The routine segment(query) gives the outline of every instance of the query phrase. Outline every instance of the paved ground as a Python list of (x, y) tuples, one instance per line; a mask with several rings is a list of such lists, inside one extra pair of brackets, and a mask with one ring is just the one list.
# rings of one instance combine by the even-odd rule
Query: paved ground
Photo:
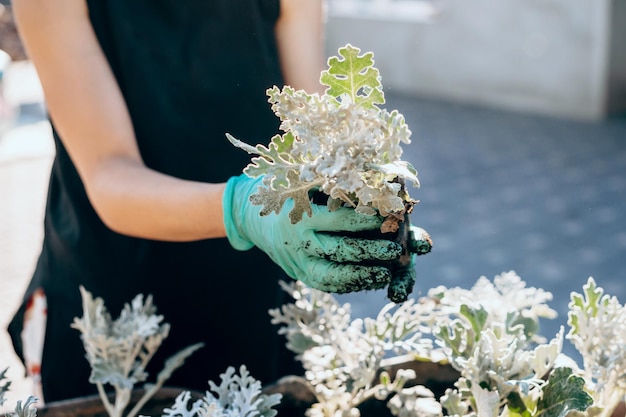
[[(559, 312), (559, 318), (544, 324), (543, 334), (551, 338), (565, 321), (570, 291), (579, 291), (590, 275), (608, 292), (626, 302), (626, 202), (626, 117), (614, 118), (602, 123), (585, 123), (551, 119), (402, 96), (391, 91), (388, 95), (387, 108), (396, 108), (404, 114), (413, 132), (413, 143), (407, 148), (405, 156), (419, 170), (422, 187), (411, 194), (421, 200), (412, 220), (429, 231), (436, 243), (433, 252), (419, 260), (417, 294), (437, 285), (469, 287), (482, 275), (492, 278), (503, 271), (514, 270), (531, 286), (541, 287), (554, 293), (553, 308)], [(53, 152), (37, 84), (27, 66), (16, 72), (13, 85), (20, 86), (14, 94), (24, 104), (16, 127), (0, 138), (0, 367), (9, 366), (16, 390), (8, 399), (23, 398), (29, 386), (21, 377), (21, 368), (13, 354), (3, 329), (15, 307), (32, 270), (41, 237), (41, 219), (47, 176)], [(383, 291), (339, 297), (352, 304), (355, 315), (375, 314), (385, 302)]]

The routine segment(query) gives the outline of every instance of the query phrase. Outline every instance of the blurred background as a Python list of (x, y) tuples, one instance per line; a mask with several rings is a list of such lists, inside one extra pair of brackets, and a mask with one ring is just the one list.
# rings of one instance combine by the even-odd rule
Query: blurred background
[[(606, 292), (626, 303), (626, 58), (626, 1), (614, 0), (329, 0), (326, 45), (329, 57), (347, 43), (373, 53), (386, 92), (386, 108), (401, 111), (413, 133), (411, 145), (406, 146), (404, 158), (417, 167), (422, 187), (408, 191), (419, 200), (411, 220), (431, 233), (435, 245), (432, 253), (417, 259), (417, 281), (413, 296), (418, 297), (437, 285), (470, 288), (481, 275), (491, 279), (505, 271), (515, 270), (529, 286), (542, 288), (554, 294), (551, 306), (560, 316), (542, 323), (542, 334), (551, 339), (567, 321), (567, 308), (572, 290), (578, 293), (591, 275)], [(54, 153), (41, 90), (35, 74), (17, 39), (8, 0), (0, 0), (0, 74), (0, 343), (0, 369), (8, 366), (14, 385), (8, 404), (25, 397), (29, 387), (4, 330), (31, 274), (41, 241), (41, 221), (48, 173)], [(384, 291), (339, 296), (340, 301), (350, 303), (355, 316), (375, 315), (387, 302)], [(577, 359), (577, 354), (566, 340), (564, 351)]]

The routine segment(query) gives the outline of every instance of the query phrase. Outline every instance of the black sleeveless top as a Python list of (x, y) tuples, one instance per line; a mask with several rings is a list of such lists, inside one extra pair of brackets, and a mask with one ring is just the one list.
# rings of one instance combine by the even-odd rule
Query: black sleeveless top
[[(69, 328), (73, 318), (82, 315), (79, 284), (103, 299), (113, 318), (136, 294), (152, 294), (159, 313), (172, 325), (171, 332), (151, 364), (150, 375), (154, 379), (165, 357), (194, 342), (206, 343), (172, 377), (167, 384), (205, 391), (208, 380), (219, 381), (219, 375), (229, 366), (246, 365), (253, 376), (265, 384), (275, 381), (280, 375), (300, 371), (269, 319), (268, 309), (280, 306), (285, 300), (277, 281), (288, 278), (259, 250), (239, 252), (232, 249), (225, 238), (185, 243), (170, 243), (126, 237), (111, 231), (100, 221), (89, 202), (76, 171), (55, 130), (56, 156), (52, 170), (45, 220), (45, 240), (29, 292), (42, 286), (48, 298), (48, 328), (42, 368), (45, 401), (50, 401), (94, 392), (94, 387), (87, 382), (89, 371), (77, 330)], [(126, 99), (143, 159), (150, 168), (181, 178), (220, 183), (241, 172), (250, 156), (230, 144), (225, 137), (226, 131), (250, 143), (267, 143), (279, 125), (266, 100), (265, 89), (282, 84), (273, 29), (279, 12), (279, 0), (88, 0), (91, 23)], [(19, 337), (23, 308), (10, 325), (18, 354), (21, 347)]]

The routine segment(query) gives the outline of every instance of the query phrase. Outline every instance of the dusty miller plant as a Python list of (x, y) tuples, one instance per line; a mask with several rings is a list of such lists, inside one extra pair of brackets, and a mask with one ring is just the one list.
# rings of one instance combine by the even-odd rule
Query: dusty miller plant
[[(96, 385), (103, 404), (110, 417), (121, 417), (129, 404), (133, 390), (137, 384), (147, 381), (146, 366), (169, 333), (169, 324), (163, 322), (163, 317), (157, 314), (150, 295), (145, 300), (142, 294), (137, 295), (130, 304), (126, 304), (117, 319), (113, 320), (101, 298), (95, 298), (82, 285), (80, 289), (83, 303), (83, 317), (74, 319), (72, 327), (80, 331), (87, 359), (91, 367), (90, 382)], [(141, 398), (125, 416), (134, 417), (145, 403), (159, 390), (175, 370), (183, 364), (186, 358), (203, 345), (195, 344), (180, 351), (167, 360), (162, 371), (158, 374), (155, 383), (145, 384), (145, 392)], [(107, 395), (106, 386), (111, 386), (115, 392), (113, 402)]]
[(6, 392), (8, 392), (10, 388), (11, 382), (7, 377), (6, 374), (8, 370), (8, 368), (3, 369), (5, 370), (0, 371), (0, 406), (4, 404), (6, 401), (6, 397), (5, 399)]
[[(83, 304), (83, 318), (75, 318), (72, 326), (81, 332), (81, 336), (91, 368), (90, 382), (96, 384), (103, 404), (110, 417), (121, 417), (130, 402), (131, 395), (137, 383), (145, 382), (148, 376), (144, 369), (169, 332), (170, 325), (163, 322), (163, 317), (157, 314), (150, 296), (137, 295), (130, 304), (125, 305), (118, 319), (112, 320), (101, 298), (95, 298), (84, 287), (80, 287)], [(274, 417), (277, 411), (271, 407), (278, 404), (282, 396), (278, 394), (266, 395), (261, 393), (261, 383), (251, 376), (246, 367), (242, 364), (238, 375), (231, 366), (221, 376), (220, 386), (211, 381), (204, 397), (191, 403), (191, 391), (184, 391), (179, 394), (172, 406), (163, 410), (163, 417)], [(144, 385), (145, 392), (125, 417), (135, 417), (149, 399), (161, 388), (175, 370), (183, 364), (186, 358), (203, 345), (195, 344), (180, 351), (165, 361), (164, 369), (157, 375), (155, 383)], [(114, 388), (114, 401), (110, 400), (104, 387), (108, 384)], [(28, 401), (17, 417), (36, 417), (26, 413), (30, 404)]]
[(7, 413), (5, 417), (36, 417), (37, 413), (35, 407), (34, 409), (34, 405), (37, 401), (37, 398), (33, 396), (29, 396), (26, 401), (22, 402), (23, 401), (17, 401), (17, 404), (13, 412)]
[(376, 318), (352, 319), (349, 304), (339, 305), (333, 295), (306, 287), (299, 281), (280, 285), (295, 298), (295, 302), (270, 311), (272, 323), (282, 325), (278, 332), (286, 336), (289, 348), (296, 353), (305, 370), (305, 377), (312, 386), (318, 401), (307, 412), (308, 417), (358, 416), (358, 406), (366, 400), (373, 398), (382, 400), (392, 395), (389, 405), (399, 410), (411, 406), (430, 411), (422, 416), (441, 414), (441, 408), (434, 398), (432, 392), (421, 387), (405, 387), (408, 381), (416, 377), (412, 369), (398, 371), (394, 379), (386, 372), (379, 373), (387, 358), (407, 354), (427, 358), (431, 356), (433, 346), (431, 340), (422, 336), (434, 319), (432, 312), (435, 302), (415, 303), (412, 299), (400, 305), (390, 303), (381, 310)]
[(614, 297), (604, 294), (604, 290), (597, 285), (594, 279), (590, 277), (583, 287), (583, 294), (572, 292), (570, 301), (568, 322), (570, 326), (570, 330), (567, 336), (581, 354), (583, 361), (583, 372), (588, 390), (594, 398), (594, 406), (588, 411), (589, 415), (598, 414), (603, 417), (610, 416), (620, 402), (624, 400), (626, 393), (626, 308)]
[[(32, 406), (37, 402), (37, 398), (33, 396), (29, 396), (25, 402), (17, 401), (14, 411), (6, 414), (6, 417), (36, 417), (36, 409)], [(11, 383), (8, 379), (6, 375), (8, 368), (3, 369), (5, 370), (0, 371), (0, 406), (4, 405), (6, 401), (5, 394), (9, 391)]]
[(366, 215), (379, 215), (384, 218), (380, 231), (403, 246), (402, 254), (395, 264), (397, 271), (388, 288), (388, 299), (397, 302), (405, 302), (414, 284), (414, 274), (405, 271), (411, 266), (412, 254), (424, 254), (431, 250), (430, 237), (418, 244), (409, 227), (409, 215), (417, 201), (411, 198), (406, 188), (407, 182), (419, 188), (417, 172), (410, 163), (401, 159), (404, 144), (409, 144), (411, 132), (398, 110), (389, 111), (379, 106), (386, 103), (379, 71), (374, 65), (373, 52), (361, 53), (360, 49), (348, 44), (328, 60), (328, 69), (321, 73), (320, 82), (327, 88), (323, 94), (309, 93), (286, 86), (281, 89), (276, 86), (266, 90), (272, 110), (280, 120), (280, 130), (284, 133), (275, 135), (267, 146), (260, 144), (253, 146), (226, 134), (231, 143), (255, 156), (243, 171), (250, 177), (263, 177), (263, 183), (249, 199), (253, 204), (262, 206), (260, 215), (279, 213), (288, 199), (293, 201), (289, 216), (292, 223), (298, 223), (306, 215), (312, 215), (311, 203), (324, 204), (332, 211), (340, 207), (350, 207)]
[[(305, 287), (299, 282), (284, 287), (295, 297), (295, 302), (270, 312), (274, 323), (284, 325), (279, 331), (287, 336), (289, 348), (297, 353), (305, 368), (305, 376), (313, 388), (318, 400), (307, 413), (309, 417), (358, 416), (357, 406), (369, 397), (386, 400), (392, 414), (400, 417), (445, 415), (460, 416), (478, 416), (563, 417), (573, 411), (584, 411), (592, 404), (592, 399), (585, 389), (585, 381), (571, 366), (562, 366), (558, 360), (562, 355), (563, 329), (547, 344), (539, 334), (539, 318), (554, 318), (556, 313), (545, 304), (553, 295), (540, 289), (530, 288), (512, 271), (496, 277), (492, 283), (482, 276), (471, 289), (436, 287), (416, 303), (412, 299), (403, 305), (387, 304), (375, 319), (350, 319), (349, 305), (339, 306), (332, 296)], [(390, 356), (410, 353), (414, 357), (443, 358), (462, 375), (439, 400), (425, 387), (410, 384), (413, 370), (399, 370), (393, 382), (381, 369)]]
[(450, 364), (462, 374), (453, 387), (440, 399), (449, 416), (522, 416), (527, 417), (543, 415), (563, 417), (573, 410), (585, 410), (593, 400), (584, 390), (584, 379), (575, 375), (571, 367), (557, 366), (557, 360), (560, 356), (563, 340), (563, 329), (547, 344), (539, 334), (539, 318), (554, 318), (556, 313), (545, 304), (552, 298), (551, 294), (540, 289), (526, 287), (525, 283), (513, 271), (495, 277), (493, 283), (482, 277), (471, 290), (440, 287), (431, 290), (428, 295), (437, 300), (439, 315), (434, 331), (438, 344), (443, 347)]
[(250, 177), (264, 176), (263, 185), (251, 198), (252, 203), (263, 206), (261, 215), (280, 211), (286, 200), (293, 199), (294, 204), (290, 214), (292, 224), (300, 221), (304, 213), (311, 214), (310, 195), (311, 191), (320, 191), (329, 197), (327, 204), (331, 210), (346, 204), (363, 214), (402, 217), (406, 209), (406, 202), (413, 202), (400, 183), (407, 181), (419, 186), (416, 170), (411, 164), (400, 159), (402, 152), (401, 144), (409, 144), (411, 133), (402, 115), (396, 110), (390, 112), (378, 106), (385, 103), (379, 71), (375, 67), (372, 52), (360, 55), (360, 50), (349, 44), (339, 50), (339, 55), (328, 59), (329, 68), (321, 73), (320, 82), (327, 87), (324, 94), (312, 94), (286, 86), (281, 89), (275, 86), (266, 91), (273, 110), (281, 122), (280, 129), (285, 133), (275, 135), (268, 146), (261, 145), (251, 146), (227, 134), (232, 143), (255, 156), (244, 171)]
[(164, 409), (163, 417), (273, 417), (278, 413), (272, 407), (280, 403), (282, 395), (278, 394), (266, 395), (262, 393), (261, 383), (250, 375), (246, 367), (242, 365), (239, 370), (239, 375), (236, 374), (234, 367), (228, 367), (226, 372), (220, 375), (222, 382), (218, 385), (209, 380), (210, 391), (206, 391), (204, 397), (195, 401), (190, 404), (191, 396), (190, 391), (184, 391), (176, 399), (172, 407)]

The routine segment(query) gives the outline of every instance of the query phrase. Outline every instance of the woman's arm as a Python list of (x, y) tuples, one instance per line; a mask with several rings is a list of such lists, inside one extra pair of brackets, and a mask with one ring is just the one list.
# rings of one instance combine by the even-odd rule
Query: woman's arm
[(59, 132), (84, 184), (91, 203), (105, 224), (119, 233), (145, 238), (172, 241), (185, 241), (225, 236), (221, 200), (224, 184), (209, 184), (178, 179), (154, 171), (145, 166), (139, 152), (129, 114), (118, 86), (91, 26), (85, 0), (12, 0), (13, 7), (21, 37), (42, 83), (50, 116)]
[(285, 83), (297, 89), (302, 89), (310, 93), (318, 92), (323, 93), (325, 88), (319, 83), (320, 73), (325, 65), (324, 39), (325, 4), (323, 0), (280, 0), (281, 13), (275, 31)]
[[(141, 159), (129, 114), (118, 86), (91, 26), (85, 0), (13, 0), (13, 7), (21, 37), (42, 83), (49, 113), (82, 180), (92, 205), (104, 223), (113, 230), (123, 234), (144, 238), (172, 241), (186, 241), (225, 236), (222, 208), (222, 195), (225, 184), (210, 184), (178, 179), (147, 168)], [(318, 80), (323, 61), (323, 9), (321, 0), (281, 0), (281, 14), (276, 29), (282, 67), (287, 84), (312, 92), (321, 90)]]

